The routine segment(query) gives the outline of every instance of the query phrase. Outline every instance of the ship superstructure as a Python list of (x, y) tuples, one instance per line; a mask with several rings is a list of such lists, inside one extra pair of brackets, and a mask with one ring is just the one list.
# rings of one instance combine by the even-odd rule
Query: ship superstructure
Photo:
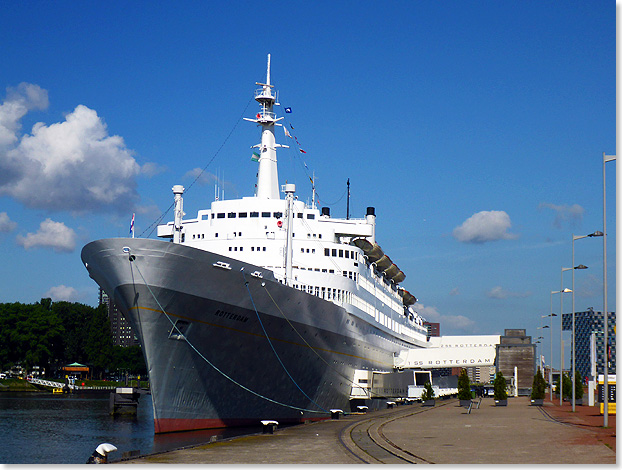
[(174, 220), (157, 228), (157, 236), (169, 241), (142, 239), (112, 239), (93, 242), (84, 248), (82, 258), (89, 272), (128, 317), (140, 338), (150, 374), (157, 432), (245, 424), (262, 417), (293, 421), (325, 416), (331, 408), (346, 408), (352, 395), (361, 396), (360, 371), (392, 372), (395, 356), (405, 349), (428, 347), (423, 320), (412, 307), (417, 299), (399, 285), (406, 277), (375, 241), (375, 208), (369, 206), (364, 219), (332, 218), (329, 209), (309, 206), (295, 197), (295, 184), (278, 185), (277, 148), (275, 128), (282, 124), (274, 111), (276, 97), (270, 77), (270, 55), (265, 82), (254, 94), (260, 110), (250, 121), (261, 127), (257, 181), (254, 196), (231, 200), (214, 200), (209, 209), (199, 210), (195, 219), (184, 219), (182, 185), (173, 186), (175, 201)]

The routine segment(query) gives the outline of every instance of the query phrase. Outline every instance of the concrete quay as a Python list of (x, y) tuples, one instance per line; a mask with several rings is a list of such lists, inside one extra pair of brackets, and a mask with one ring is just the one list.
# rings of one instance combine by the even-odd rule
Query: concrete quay
[[(256, 434), (128, 460), (118, 463), (129, 464), (346, 464), (368, 463), (375, 464), (435, 463), (440, 464), (616, 464), (615, 440), (615, 416), (609, 417), (614, 427), (606, 429), (590, 423), (582, 415), (592, 415), (591, 407), (587, 407), (567, 418), (567, 412), (549, 401), (542, 407), (530, 406), (528, 397), (508, 398), (508, 407), (496, 407), (492, 398), (484, 398), (477, 408), (478, 400), (473, 403), (470, 413), (454, 399), (436, 401), (436, 407), (423, 407), (419, 404), (401, 405), (396, 408), (343, 416), (337, 420), (329, 420), (279, 429), (273, 434)], [(604, 433), (608, 435), (613, 448), (605, 445), (606, 440), (598, 437)]]

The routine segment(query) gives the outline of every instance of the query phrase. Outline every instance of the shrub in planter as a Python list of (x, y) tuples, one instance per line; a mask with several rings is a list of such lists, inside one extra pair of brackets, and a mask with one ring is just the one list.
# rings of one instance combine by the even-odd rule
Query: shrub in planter
[(502, 373), (503, 372), (498, 372), (494, 380), (494, 399), (497, 405), (501, 405), (502, 406), (507, 405), (507, 386), (506, 381)]
[(541, 372), (540, 367), (538, 367), (537, 372), (534, 376), (532, 387), (531, 396), (531, 403), (535, 405), (542, 405), (545, 396), (546, 382)]
[(424, 390), (421, 398), (423, 402), (424, 406), (434, 406), (435, 402), (434, 401), (434, 391), (430, 382), (426, 382), (424, 386)]
[(470, 381), (466, 369), (462, 369), (462, 370), (458, 379), (458, 397), (461, 406), (467, 406), (471, 403), (472, 395), (470, 388)]

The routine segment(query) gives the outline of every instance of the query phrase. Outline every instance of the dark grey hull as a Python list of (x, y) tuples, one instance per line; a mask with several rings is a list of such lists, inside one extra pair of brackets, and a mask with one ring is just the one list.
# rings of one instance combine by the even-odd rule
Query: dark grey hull
[[(393, 353), (413, 345), (400, 338), (389, 335), (337, 305), (278, 283), (268, 270), (208, 252), (173, 243), (146, 239), (106, 239), (90, 243), (82, 250), (82, 258), (91, 276), (107, 293), (131, 323), (140, 340), (149, 371), (153, 400), (156, 433), (196, 429), (255, 424), (264, 419), (292, 422), (330, 417), (330, 408), (348, 410), (355, 369), (391, 371), (393, 367)], [(228, 268), (213, 266), (219, 262), (228, 264)], [(261, 277), (254, 276), (252, 272), (261, 272)]]

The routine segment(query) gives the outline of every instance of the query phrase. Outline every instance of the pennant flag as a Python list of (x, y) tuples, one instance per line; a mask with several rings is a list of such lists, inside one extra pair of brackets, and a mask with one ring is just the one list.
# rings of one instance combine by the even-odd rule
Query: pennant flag
[(253, 152), (251, 159), (253, 161), (258, 162), (260, 157), (259, 153)]
[(300, 150), (299, 148), (300, 152), (306, 154), (307, 152), (302, 149), (301, 147)]
[(294, 130), (294, 128), (292, 124), (290, 123), (289, 125), (292, 130)]
[(135, 214), (133, 213), (130, 226), (130, 230), (129, 232), (133, 239), (134, 237), (134, 230)]
[(291, 107), (288, 107), (284, 108), (285, 113), (291, 113), (292, 111)]
[(256, 118), (256, 119), (260, 119), (261, 118), (261, 114), (259, 113), (257, 113)]
[(291, 134), (289, 132), (286, 127), (283, 127), (285, 135), (290, 138), (292, 138)]

